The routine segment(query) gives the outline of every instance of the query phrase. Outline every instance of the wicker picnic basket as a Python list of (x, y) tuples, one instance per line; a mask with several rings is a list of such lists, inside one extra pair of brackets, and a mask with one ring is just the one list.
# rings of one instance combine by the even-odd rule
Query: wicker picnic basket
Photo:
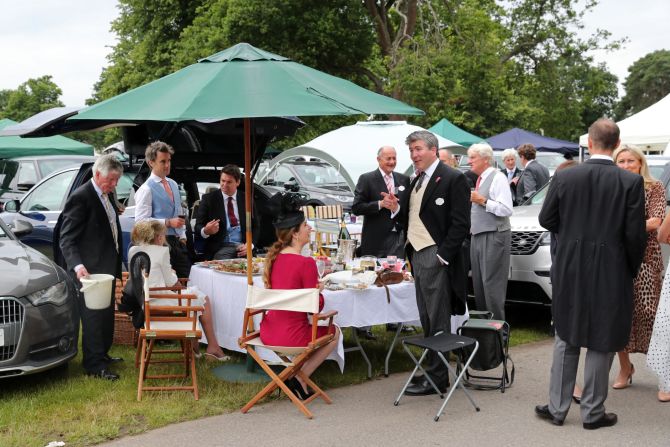
[[(137, 343), (139, 334), (137, 329), (133, 326), (132, 319), (128, 314), (115, 310), (114, 325), (113, 344), (122, 345), (137, 346)], [(128, 278), (128, 272), (123, 272), (121, 280), (117, 278), (115, 290), (115, 296), (116, 306), (120, 302), (122, 291)]]

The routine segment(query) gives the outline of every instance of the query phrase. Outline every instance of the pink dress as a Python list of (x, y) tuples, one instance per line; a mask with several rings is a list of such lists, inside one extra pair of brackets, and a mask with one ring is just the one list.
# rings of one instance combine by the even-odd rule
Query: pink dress
[[(311, 340), (312, 327), (310, 323), (306, 312), (284, 311), (275, 310), (267, 312), (260, 326), (260, 334), (262, 343), (275, 346), (307, 346)], [(318, 275), (315, 261), (311, 258), (296, 254), (280, 253), (276, 258), (272, 268), (270, 280), (273, 289), (301, 289), (318, 287)], [(317, 332), (317, 338), (327, 334), (327, 327), (318, 327)], [(324, 303), (322, 294), (319, 298), (319, 311), (323, 308)]]

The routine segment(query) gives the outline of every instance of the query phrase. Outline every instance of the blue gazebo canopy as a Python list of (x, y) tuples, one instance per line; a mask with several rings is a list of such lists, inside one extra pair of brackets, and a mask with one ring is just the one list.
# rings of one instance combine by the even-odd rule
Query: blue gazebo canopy
[(517, 148), (520, 144), (532, 143), (538, 151), (555, 152), (559, 152), (565, 154), (578, 155), (579, 151), (579, 147), (578, 143), (571, 142), (544, 136), (518, 128), (512, 128), (512, 129), (486, 139), (487, 142), (491, 145), (494, 150), (503, 150), (509, 148)]

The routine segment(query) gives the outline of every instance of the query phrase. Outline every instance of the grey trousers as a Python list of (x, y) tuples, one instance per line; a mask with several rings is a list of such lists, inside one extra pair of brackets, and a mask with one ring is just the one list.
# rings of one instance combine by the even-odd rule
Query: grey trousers
[[(581, 347), (569, 345), (556, 335), (553, 353), (553, 361), (550, 375), (549, 408), (552, 415), (557, 419), (564, 420), (568, 413), (575, 384)], [(601, 352), (587, 349), (585, 358), (584, 377), (584, 384), (581, 401), (581, 418), (584, 423), (591, 423), (601, 418), (605, 412), (604, 403), (608, 395), (609, 373), (615, 353)]]
[[(448, 266), (441, 264), (437, 257), (437, 247), (433, 245), (418, 252), (414, 251), (410, 260), (415, 281), (416, 298), (421, 324), (426, 338), (440, 331), (450, 333), (451, 308), (448, 273)], [(430, 351), (427, 360), (427, 366), (426, 370), (431, 376), (438, 386), (446, 385), (448, 378), (448, 371), (437, 355)]]
[(510, 264), (511, 230), (500, 232), (496, 231), (480, 233), (472, 236), (470, 248), (470, 256), (475, 302), (477, 310), (486, 310), (493, 313), (493, 318), (499, 320), (505, 320), (505, 303)]

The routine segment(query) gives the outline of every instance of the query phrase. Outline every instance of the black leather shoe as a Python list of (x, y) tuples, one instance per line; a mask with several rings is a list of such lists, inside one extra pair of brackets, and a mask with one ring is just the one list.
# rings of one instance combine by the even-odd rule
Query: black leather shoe
[[(423, 379), (421, 382), (410, 385), (405, 391), (405, 395), (418, 396), (437, 394), (435, 390), (427, 380)], [(436, 384), (440, 392), (445, 394), (447, 386), (437, 383)]]
[(123, 358), (119, 357), (112, 357), (108, 355), (107, 354), (104, 358), (105, 361), (109, 363), (115, 363), (122, 362), (123, 360)]
[(583, 423), (583, 428), (589, 430), (593, 430), (598, 429), (604, 427), (609, 427), (615, 425), (618, 421), (618, 416), (614, 413), (605, 413), (601, 418), (593, 422), (589, 423)]
[(535, 412), (537, 416), (543, 419), (547, 420), (554, 425), (558, 426), (562, 426), (564, 421), (556, 418), (552, 415), (548, 408), (548, 405), (537, 405), (535, 408)]
[(118, 380), (121, 376), (107, 369), (103, 369), (98, 372), (94, 373), (90, 373), (88, 374), (89, 376), (103, 379), (107, 380), (114, 381)]
[(376, 336), (373, 334), (371, 330), (357, 330), (357, 334), (359, 338), (363, 338), (369, 340), (377, 340)]

